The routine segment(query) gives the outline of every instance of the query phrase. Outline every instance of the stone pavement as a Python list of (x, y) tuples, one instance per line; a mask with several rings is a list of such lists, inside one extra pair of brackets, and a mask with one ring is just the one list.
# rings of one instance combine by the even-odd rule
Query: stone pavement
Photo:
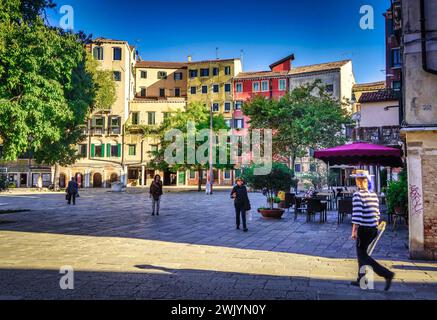
[[(356, 276), (356, 267), (354, 242), (350, 240), (350, 221), (338, 226), (335, 212), (328, 213), (328, 224), (306, 223), (302, 215), (294, 222), (292, 214), (286, 214), (283, 220), (263, 220), (254, 210), (248, 233), (235, 230), (233, 207), (228, 192), (220, 191), (211, 196), (195, 192), (166, 193), (163, 198), (161, 216), (150, 216), (151, 200), (140, 190), (130, 190), (126, 193), (117, 194), (102, 190), (83, 190), (76, 206), (67, 206), (63, 194), (26, 192), (17, 191), (0, 195), (0, 210), (13, 209), (32, 209), (27, 212), (0, 215), (0, 299), (404, 299), (437, 299), (437, 262), (409, 261), (407, 246), (407, 229), (403, 225), (397, 231), (388, 230), (373, 255), (385, 265), (393, 269), (397, 276), (390, 292), (383, 292), (383, 280), (375, 276), (375, 290), (362, 290), (348, 285)], [(59, 284), (62, 275), (58, 272), (62, 266), (74, 267), (74, 290), (61, 290)], [(263, 205), (265, 200), (261, 194), (251, 192), (252, 208)]]

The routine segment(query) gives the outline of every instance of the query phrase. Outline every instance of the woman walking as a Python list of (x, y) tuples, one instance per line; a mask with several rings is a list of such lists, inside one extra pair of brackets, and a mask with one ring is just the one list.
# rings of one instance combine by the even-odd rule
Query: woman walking
[(150, 187), (150, 197), (152, 200), (152, 216), (154, 216), (155, 214), (155, 207), (156, 209), (156, 215), (158, 215), (159, 215), (161, 194), (163, 194), (163, 189), (160, 175), (155, 175)]
[(248, 231), (246, 219), (246, 211), (249, 211), (251, 209), (247, 189), (242, 178), (237, 178), (236, 181), (237, 184), (234, 186), (231, 192), (231, 196), (234, 200), (234, 204), (236, 216), (236, 228), (240, 230), (240, 216), (243, 224), (243, 231), (246, 232)]
[(393, 278), (395, 274), (375, 261), (368, 253), (368, 247), (377, 236), (378, 232), (377, 228), (380, 220), (379, 201), (376, 193), (369, 191), (369, 173), (365, 170), (356, 170), (355, 176), (356, 180), (356, 184), (359, 190), (353, 194), (353, 210), (352, 221), (353, 225), (352, 232), (352, 239), (356, 240), (357, 255), (359, 268), (357, 281), (350, 283), (355, 286), (361, 286), (361, 281), (365, 274), (364, 266), (370, 266), (377, 275), (384, 278), (386, 282), (385, 289), (386, 291), (390, 289)]

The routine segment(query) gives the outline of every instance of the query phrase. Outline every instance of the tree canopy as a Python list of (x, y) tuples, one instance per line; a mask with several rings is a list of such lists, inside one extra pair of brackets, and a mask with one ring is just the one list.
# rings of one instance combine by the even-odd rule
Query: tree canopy
[(344, 143), (346, 139), (341, 133), (345, 126), (351, 122), (349, 115), (342, 103), (327, 92), (319, 80), (312, 83), (306, 84), (296, 88), (279, 100), (267, 99), (261, 96), (257, 96), (243, 105), (243, 112), (250, 117), (250, 129), (273, 129), (272, 149), (275, 154), (291, 157), (293, 169), (296, 158), (306, 155), (308, 147), (316, 149), (330, 147)]

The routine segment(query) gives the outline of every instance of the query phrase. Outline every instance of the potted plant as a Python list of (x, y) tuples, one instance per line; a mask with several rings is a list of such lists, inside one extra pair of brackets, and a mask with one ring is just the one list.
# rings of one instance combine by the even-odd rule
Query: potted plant
[(290, 190), (292, 179), (292, 172), (285, 164), (273, 162), (271, 171), (267, 174), (257, 174), (259, 173), (257, 169), (262, 168), (258, 165), (253, 165), (244, 170), (242, 177), (249, 187), (256, 190), (263, 190), (263, 193), (267, 200), (267, 207), (262, 207), (258, 208), (258, 212), (265, 218), (271, 218), (280, 219), (285, 210), (274, 206), (282, 200), (278, 196), (278, 192), (281, 190)]
[(398, 215), (402, 215), (406, 214), (408, 207), (408, 186), (406, 174), (404, 171), (399, 175), (399, 180), (390, 182), (386, 190), (386, 196), (387, 208), (390, 213), (394, 213)]

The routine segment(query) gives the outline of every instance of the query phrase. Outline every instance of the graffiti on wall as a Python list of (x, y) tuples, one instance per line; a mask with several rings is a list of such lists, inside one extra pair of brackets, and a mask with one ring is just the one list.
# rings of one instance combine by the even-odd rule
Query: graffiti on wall
[(419, 187), (415, 185), (410, 185), (410, 196), (411, 204), (412, 214), (416, 215), (420, 215), (423, 214), (423, 209), (422, 196)]

